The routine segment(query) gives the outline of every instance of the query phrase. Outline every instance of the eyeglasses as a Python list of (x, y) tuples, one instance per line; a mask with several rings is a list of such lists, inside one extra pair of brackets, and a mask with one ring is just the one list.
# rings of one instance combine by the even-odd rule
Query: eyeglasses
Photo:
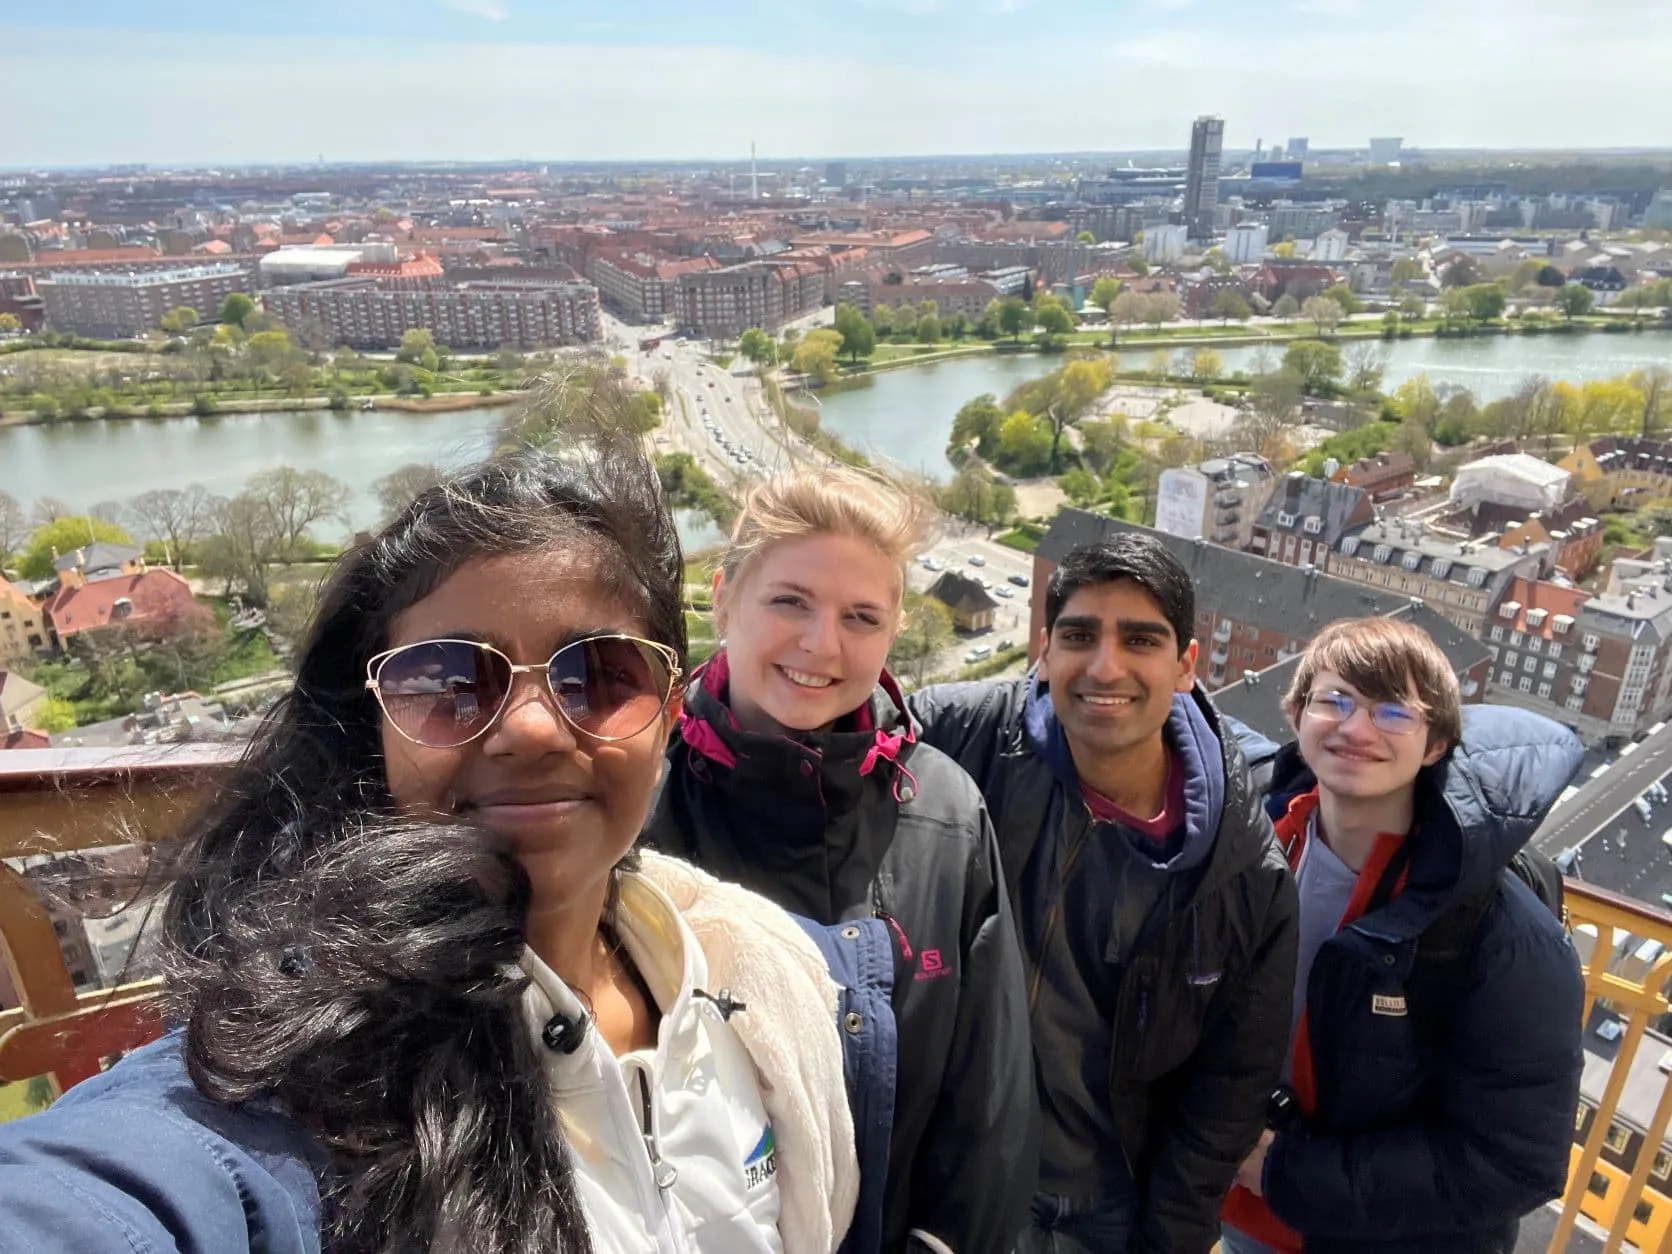
[(485, 734), (507, 707), (515, 675), (542, 671), (559, 713), (574, 728), (597, 741), (620, 741), (636, 736), (659, 717), (680, 674), (677, 652), (666, 645), (619, 633), (586, 638), (562, 647), (544, 664), (517, 665), (495, 647), (475, 640), (441, 639), (418, 642), (380, 653), (368, 661), (365, 687), (373, 693), (393, 728), (408, 740), (429, 748), (457, 748)]
[(1312, 692), (1307, 698), (1306, 709), (1313, 717), (1325, 722), (1340, 723), (1348, 721), (1356, 709), (1365, 708), (1373, 727), (1389, 735), (1407, 735), (1418, 731), (1426, 721), (1425, 714), (1406, 704), (1391, 701), (1367, 702), (1348, 693), (1333, 691)]

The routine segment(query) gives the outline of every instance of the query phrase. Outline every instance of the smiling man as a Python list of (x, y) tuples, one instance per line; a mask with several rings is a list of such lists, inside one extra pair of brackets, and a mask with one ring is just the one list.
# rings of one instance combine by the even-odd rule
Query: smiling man
[(982, 787), (995, 826), (1028, 962), (1030, 1012), (1044, 1125), (1038, 1191), (1017, 1251), (1061, 1254), (1202, 1253), (1218, 1239), (1217, 1211), (1239, 1164), (1256, 1143), (1287, 1042), (1296, 944), (1296, 894), (1239, 752), (1195, 683), (1194, 596), (1187, 570), (1152, 535), (1125, 533), (1071, 550), (1049, 580), (1037, 671), (1021, 680), (927, 688), (910, 701), (929, 741), (957, 758)]
[(1278, 836), (1299, 879), (1301, 940), (1288, 1086), (1273, 1104), (1272, 1126), (1246, 1161), (1225, 1211), (1224, 1254), (1503, 1254), (1515, 1247), (1518, 1217), (1560, 1193), (1566, 1179), (1579, 1081), (1582, 986), (1577, 957), (1555, 913), (1528, 886), (1544, 877), (1505, 871), (1579, 764), (1582, 749), (1569, 731), (1533, 713), (1500, 707), (1461, 707), (1458, 682), (1443, 652), (1420, 628), (1390, 618), (1333, 622), (1307, 647), (1284, 703), (1298, 743), (1279, 752), (1270, 768)]

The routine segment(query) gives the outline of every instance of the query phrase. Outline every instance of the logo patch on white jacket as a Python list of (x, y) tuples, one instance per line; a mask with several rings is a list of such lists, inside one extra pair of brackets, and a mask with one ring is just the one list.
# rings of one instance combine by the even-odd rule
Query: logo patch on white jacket
[(768, 1123), (763, 1129), (761, 1137), (744, 1162), (746, 1188), (752, 1190), (764, 1185), (775, 1173), (775, 1138), (772, 1126)]
[(1408, 1015), (1406, 998), (1402, 995), (1377, 995), (1372, 996), (1372, 1014), (1377, 1015), (1401, 1017)]

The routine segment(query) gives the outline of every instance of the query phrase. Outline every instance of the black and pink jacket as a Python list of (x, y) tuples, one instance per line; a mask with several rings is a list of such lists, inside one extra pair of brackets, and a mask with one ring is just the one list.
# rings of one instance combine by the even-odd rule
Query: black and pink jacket
[(827, 732), (767, 735), (742, 731), (727, 706), (727, 663), (722, 652), (695, 673), (644, 842), (762, 894), (788, 910), (825, 925), (880, 916), (895, 939), (892, 1004), (897, 1023), (899, 1058), (883, 1226), (885, 1250), (905, 1250), (913, 1229), (931, 1234), (959, 1254), (1005, 1254), (1022, 1225), (1033, 1190), (1037, 1147), (1037, 1115), (1022, 961), (991, 825), (976, 785), (950, 758), (920, 742), (897, 683), (885, 672), (868, 703)]

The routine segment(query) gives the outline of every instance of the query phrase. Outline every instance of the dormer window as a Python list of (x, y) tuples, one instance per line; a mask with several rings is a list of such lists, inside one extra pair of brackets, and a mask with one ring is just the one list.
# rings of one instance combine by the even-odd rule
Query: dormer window
[(1314, 534), (1319, 534), (1322, 530), (1322, 519), (1317, 516), (1309, 516), (1304, 523), (1304, 530), (1309, 533)]

